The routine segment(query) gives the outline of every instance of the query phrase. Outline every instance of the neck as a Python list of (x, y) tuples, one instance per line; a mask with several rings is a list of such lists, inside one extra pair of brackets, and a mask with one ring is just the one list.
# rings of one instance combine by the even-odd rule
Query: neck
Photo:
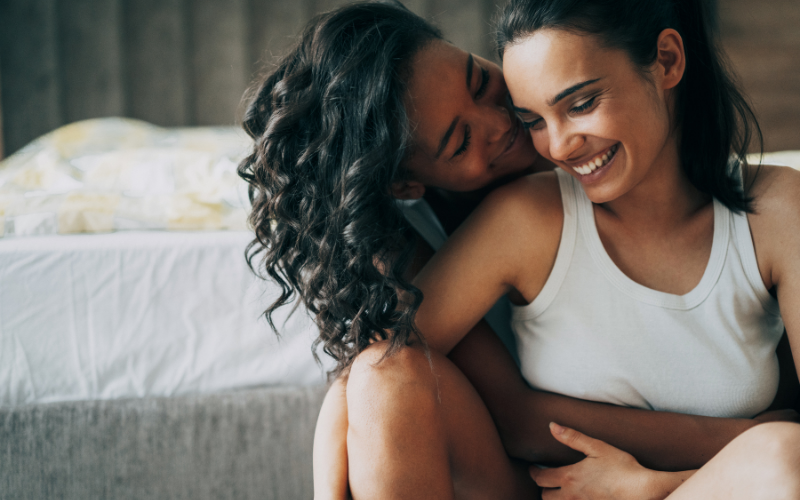
[(650, 226), (656, 225), (667, 228), (680, 226), (686, 219), (691, 217), (710, 202), (710, 196), (697, 190), (689, 180), (681, 166), (678, 147), (675, 141), (670, 141), (662, 151), (644, 179), (627, 193), (619, 198), (599, 205), (603, 209), (623, 223), (635, 225), (642, 224)]

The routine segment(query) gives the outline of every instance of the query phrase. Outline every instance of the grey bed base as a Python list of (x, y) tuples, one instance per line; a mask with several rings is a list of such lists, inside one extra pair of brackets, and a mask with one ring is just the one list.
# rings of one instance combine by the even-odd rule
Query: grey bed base
[(40, 404), (0, 409), (0, 499), (193, 499), (243, 499), (288, 500), (313, 499), (311, 460), (314, 427), (325, 391), (324, 387), (268, 387), (192, 396)]

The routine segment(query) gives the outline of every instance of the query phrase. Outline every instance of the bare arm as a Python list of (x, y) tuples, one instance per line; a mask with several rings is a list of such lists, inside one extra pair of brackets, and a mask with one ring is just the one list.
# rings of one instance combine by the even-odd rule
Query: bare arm
[(315, 430), (313, 449), (313, 472), (314, 500), (348, 500), (352, 498), (349, 491), (348, 476), (347, 434), (348, 426), (346, 392), (346, 377), (340, 377), (330, 387), (322, 405)]
[(777, 296), (780, 306), (780, 312), (786, 328), (786, 333), (794, 359), (795, 377), (800, 371), (800, 172), (786, 167), (762, 166), (755, 181), (750, 194), (754, 196), (756, 213), (748, 215), (759, 268), (765, 287)]
[(483, 399), (494, 419), (509, 455), (532, 462), (557, 464), (572, 463), (583, 458), (581, 454), (554, 440), (548, 426), (550, 422), (557, 422), (604, 441), (633, 455), (642, 465), (659, 470), (682, 470), (700, 467), (735, 437), (757, 423), (753, 420), (714, 418), (627, 408), (581, 400), (533, 390), (526, 384), (508, 351), (483, 320), (470, 333), (450, 354), (450, 358), (466, 375)]

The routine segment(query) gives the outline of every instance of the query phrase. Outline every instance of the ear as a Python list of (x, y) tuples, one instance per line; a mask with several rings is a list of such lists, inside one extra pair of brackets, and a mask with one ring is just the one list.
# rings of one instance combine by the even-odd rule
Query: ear
[(393, 183), (391, 187), (391, 192), (394, 198), (403, 200), (418, 199), (424, 195), (425, 191), (425, 186), (420, 182), (412, 180), (406, 180)]
[(662, 31), (659, 36), (657, 43), (657, 58), (659, 77), (661, 81), (661, 89), (666, 90), (676, 87), (681, 81), (685, 71), (686, 63), (684, 47), (682, 38), (676, 30), (670, 28)]

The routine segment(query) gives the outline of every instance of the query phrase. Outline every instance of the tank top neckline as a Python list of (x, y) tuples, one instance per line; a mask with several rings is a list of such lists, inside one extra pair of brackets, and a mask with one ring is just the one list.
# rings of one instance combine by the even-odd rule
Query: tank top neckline
[(566, 175), (578, 205), (578, 224), (585, 240), (590, 254), (595, 263), (608, 280), (618, 289), (636, 300), (656, 306), (681, 310), (691, 309), (702, 303), (708, 296), (719, 279), (725, 263), (730, 236), (730, 221), (731, 213), (717, 199), (713, 198), (714, 221), (712, 247), (704, 273), (699, 283), (690, 291), (683, 295), (679, 295), (652, 289), (635, 281), (626, 275), (613, 261), (606, 251), (598, 232), (592, 203), (578, 182), (572, 176)]

